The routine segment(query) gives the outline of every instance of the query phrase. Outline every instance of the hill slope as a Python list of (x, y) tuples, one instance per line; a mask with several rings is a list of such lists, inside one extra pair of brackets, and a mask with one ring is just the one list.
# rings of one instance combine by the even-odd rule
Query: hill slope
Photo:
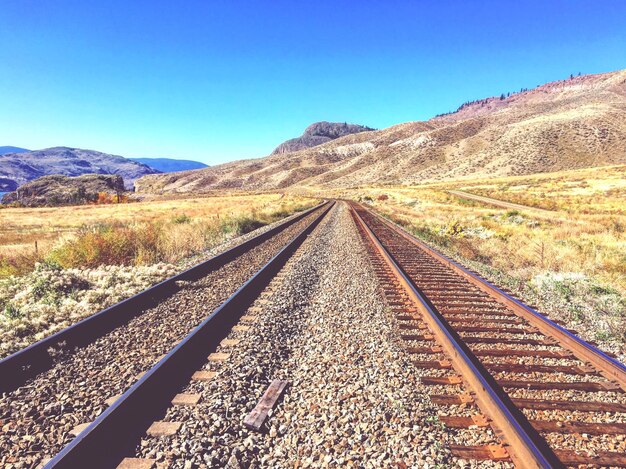
[(343, 123), (332, 123), (323, 121), (315, 123), (306, 128), (302, 136), (288, 140), (279, 145), (271, 154), (277, 154), (288, 153), (301, 150), (319, 145), (343, 136), (361, 132), (375, 130), (365, 126)]
[(0, 179), (14, 181), (18, 186), (27, 182), (46, 175), (60, 174), (67, 176), (78, 176), (84, 174), (116, 174), (122, 176), (127, 188), (132, 188), (134, 180), (145, 175), (159, 172), (143, 164), (128, 159), (121, 156), (108, 154), (95, 151), (64, 147), (54, 147), (46, 149), (19, 153), (10, 153), (0, 156)]
[(626, 163), (626, 70), (616, 72), (583, 76), (551, 83), (505, 98), (493, 97), (465, 104), (455, 112), (425, 121), (404, 123), (381, 130), (347, 135), (315, 147), (291, 153), (277, 154), (258, 159), (238, 161), (201, 170), (165, 175), (146, 176), (137, 182), (138, 190), (148, 192), (199, 192), (225, 188), (256, 189), (274, 189), (300, 185), (323, 187), (346, 187), (376, 183), (410, 184), (455, 178), (521, 175), (597, 166)]

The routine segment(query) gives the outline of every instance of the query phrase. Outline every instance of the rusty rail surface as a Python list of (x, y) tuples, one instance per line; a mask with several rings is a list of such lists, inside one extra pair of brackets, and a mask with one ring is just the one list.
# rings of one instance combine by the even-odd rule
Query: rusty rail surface
[[(353, 217), (362, 236), (390, 307), (396, 314), (408, 352), (432, 357), (445, 356), (443, 360), (430, 359), (413, 362), (420, 369), (454, 371), (456, 375), (423, 377), (424, 384), (460, 386), (466, 390), (460, 394), (433, 395), (430, 400), (441, 406), (474, 405), (483, 413), (466, 417), (454, 415), (441, 418), (447, 426), (455, 428), (491, 427), (503, 444), (471, 447), (458, 445), (450, 449), (459, 457), (466, 459), (512, 460), (517, 467), (557, 467), (581, 465), (626, 467), (626, 456), (623, 452), (599, 451), (582, 452), (550, 446), (544, 437), (549, 433), (585, 433), (604, 436), (626, 435), (626, 424), (606, 422), (606, 412), (626, 413), (625, 387), (626, 367), (598, 349), (488, 282), (413, 237), (397, 226), (358, 204), (351, 203)], [(509, 397), (515, 389), (559, 392), (614, 393), (617, 401), (559, 399), (549, 394), (548, 399)], [(538, 410), (584, 412), (600, 421), (558, 421), (527, 418), (524, 410)], [(518, 374), (530, 375), (530, 379), (518, 379)], [(568, 365), (554, 364), (560, 360), (568, 360)], [(591, 382), (585, 377), (605, 377)], [(557, 377), (551, 381), (542, 375)], [(426, 345), (412, 346), (415, 341)], [(537, 364), (534, 360), (548, 360)]]

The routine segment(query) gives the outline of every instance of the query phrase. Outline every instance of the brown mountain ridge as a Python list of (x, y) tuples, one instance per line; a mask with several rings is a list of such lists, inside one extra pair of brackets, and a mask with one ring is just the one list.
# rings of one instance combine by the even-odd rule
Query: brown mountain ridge
[(299, 186), (326, 187), (349, 187), (368, 184), (412, 184), (450, 179), (530, 174), (626, 163), (626, 69), (621, 71), (576, 77), (543, 85), (534, 89), (507, 96), (489, 98), (465, 104), (455, 112), (422, 122), (408, 122), (380, 130), (349, 134), (316, 146), (293, 152), (274, 154), (263, 158), (237, 161), (200, 170), (144, 176), (135, 183), (139, 192), (206, 192), (221, 189), (267, 190)]

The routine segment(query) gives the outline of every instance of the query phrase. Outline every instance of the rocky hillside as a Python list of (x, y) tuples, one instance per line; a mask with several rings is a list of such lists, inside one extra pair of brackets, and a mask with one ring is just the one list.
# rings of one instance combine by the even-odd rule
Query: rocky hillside
[(0, 178), (4, 181), (11, 181), (18, 186), (45, 175), (59, 174), (69, 176), (76, 176), (84, 174), (116, 174), (122, 176), (128, 189), (132, 189), (134, 180), (144, 175), (158, 173), (158, 171), (146, 165), (120, 156), (103, 153), (97, 151), (63, 147), (55, 147), (47, 149), (17, 153), (8, 153), (0, 156)]
[(44, 176), (24, 184), (15, 191), (5, 194), (2, 199), (3, 204), (19, 202), (23, 206), (49, 206), (90, 203), (98, 200), (100, 194), (108, 194), (111, 199), (125, 191), (123, 177), (116, 175), (87, 174), (76, 177), (57, 175)]
[(273, 189), (301, 185), (320, 187), (347, 187), (376, 183), (412, 184), (429, 181), (457, 178), (520, 175), (626, 163), (626, 70), (616, 72), (576, 77), (543, 85), (528, 91), (466, 103), (455, 112), (423, 122), (410, 122), (379, 130), (348, 135), (308, 149), (256, 159), (233, 162), (201, 170), (165, 175), (146, 176), (137, 181), (138, 190), (146, 192), (200, 192), (218, 189)]
[(271, 154), (276, 154), (289, 153), (313, 147), (344, 136), (361, 132), (375, 130), (365, 126), (343, 123), (333, 123), (324, 121), (315, 123), (306, 128), (303, 134), (299, 137), (285, 141), (276, 148)]

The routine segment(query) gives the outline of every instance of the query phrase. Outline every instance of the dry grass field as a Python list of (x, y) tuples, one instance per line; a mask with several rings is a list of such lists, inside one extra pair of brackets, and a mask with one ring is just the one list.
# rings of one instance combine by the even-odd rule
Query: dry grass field
[[(230, 232), (243, 232), (285, 216), (297, 209), (312, 205), (314, 201), (296, 196), (277, 194), (258, 194), (254, 195), (230, 195), (206, 197), (171, 198), (116, 205), (91, 205), (33, 208), (21, 208), (7, 207), (0, 209), (0, 277), (27, 272), (33, 268), (35, 262), (51, 256), (65, 267), (95, 266), (101, 264), (128, 264), (131, 260), (137, 264), (147, 264), (159, 261), (172, 262), (213, 245)], [(128, 259), (128, 253), (118, 252), (125, 255), (125, 259), (101, 259), (92, 257), (99, 255), (96, 250), (98, 243), (118, 243), (118, 251), (123, 250), (119, 238), (123, 235), (132, 235), (144, 244), (143, 252), (136, 252), (133, 259)], [(66, 252), (71, 246), (91, 251), (92, 259), (87, 252), (82, 254)], [(83, 240), (84, 247), (77, 245)]]
[[(611, 347), (622, 347), (626, 339), (626, 165), (538, 175), (440, 183), (409, 187), (371, 187), (337, 192), (337, 196), (361, 200), (369, 204), (377, 211), (407, 228), (419, 237), (489, 278), (506, 287), (544, 311), (578, 323), (590, 338)], [(457, 190), (551, 211), (513, 210), (467, 200), (449, 194), (447, 190)]]

